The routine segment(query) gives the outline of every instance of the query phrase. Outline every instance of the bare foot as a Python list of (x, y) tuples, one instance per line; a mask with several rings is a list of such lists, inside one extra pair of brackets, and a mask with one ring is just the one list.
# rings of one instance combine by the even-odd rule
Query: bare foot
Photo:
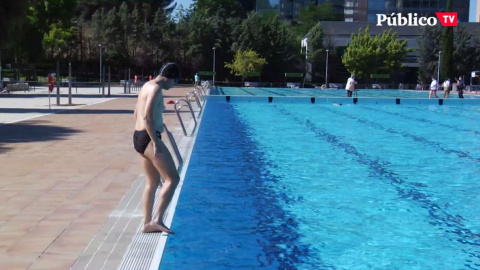
[(166, 225), (156, 223), (151, 221), (151, 222), (144, 224), (143, 230), (141, 230), (145, 233), (166, 232), (164, 233), (174, 234), (174, 232), (165, 226)]

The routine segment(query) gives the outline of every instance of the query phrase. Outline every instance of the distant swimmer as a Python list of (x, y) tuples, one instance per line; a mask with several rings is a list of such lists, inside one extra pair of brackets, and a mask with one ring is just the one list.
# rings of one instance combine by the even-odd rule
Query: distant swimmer
[[(158, 76), (144, 84), (138, 95), (138, 99), (134, 113), (135, 121), (135, 129), (133, 137), (134, 148), (143, 157), (143, 169), (146, 180), (146, 184), (143, 194), (143, 205), (144, 223), (142, 231), (145, 233), (157, 232), (174, 233), (163, 222), (165, 212), (172, 198), (180, 179), (173, 159), (169, 151), (161, 139), (161, 134), (163, 131), (163, 120), (162, 115), (164, 108), (164, 101), (162, 90), (168, 90), (176, 84), (180, 77), (180, 69), (176, 63), (168, 63), (162, 67)], [(158, 205), (152, 218), (152, 213), (155, 194), (159, 185), (161, 186), (158, 196)], [(161, 185), (161, 177), (165, 182)]]
[(336, 103), (334, 101), (333, 105), (336, 106), (342, 106), (342, 104)]

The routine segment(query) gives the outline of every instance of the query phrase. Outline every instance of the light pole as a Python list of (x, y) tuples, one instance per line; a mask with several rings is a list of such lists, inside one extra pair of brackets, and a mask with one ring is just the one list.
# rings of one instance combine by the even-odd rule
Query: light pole
[(328, 88), (328, 59), (329, 51), (327, 48), (326, 53), (326, 68), (325, 83), (325, 88)]
[(215, 86), (215, 53), (216, 49), (215, 47), (211, 48), (213, 49), (213, 86)]
[(437, 76), (437, 91), (439, 90), (440, 76), (441, 59), (441, 51), (439, 51), (438, 67)]
[(99, 49), (99, 53), (100, 57), (99, 64), (100, 62), (99, 70), (100, 72), (99, 79), (100, 85), (102, 82), (102, 45), (100, 44), (98, 45)]

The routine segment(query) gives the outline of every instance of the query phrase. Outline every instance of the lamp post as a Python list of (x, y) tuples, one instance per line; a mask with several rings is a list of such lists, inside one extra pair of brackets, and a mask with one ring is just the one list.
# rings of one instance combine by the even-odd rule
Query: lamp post
[[(99, 71), (100, 71), (99, 75), (99, 79), (100, 85), (102, 82), (102, 45), (100, 44), (98, 45), (99, 49), (99, 53), (100, 57), (99, 64), (100, 62)], [(100, 88), (99, 91), (100, 93)], [(100, 86), (101, 88), (101, 84)]]
[(441, 51), (439, 51), (438, 67), (437, 76), (437, 91), (439, 90), (440, 76), (441, 60)]
[(213, 49), (213, 86), (215, 86), (215, 53), (216, 49), (215, 47), (211, 48)]
[(326, 68), (325, 83), (325, 88), (328, 88), (328, 61), (329, 51), (327, 48), (326, 53)]

